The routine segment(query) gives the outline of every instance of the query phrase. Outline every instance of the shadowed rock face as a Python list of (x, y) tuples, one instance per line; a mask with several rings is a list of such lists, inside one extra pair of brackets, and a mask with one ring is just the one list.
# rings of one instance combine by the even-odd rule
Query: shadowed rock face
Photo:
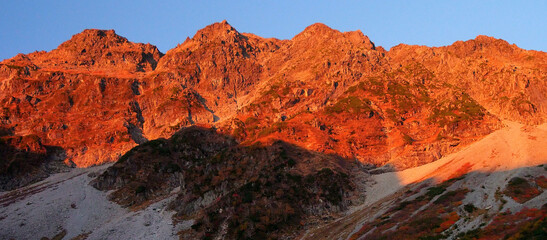
[[(115, 190), (109, 197), (116, 202), (135, 209), (168, 196), (174, 191), (178, 191), (174, 200), (170, 202), (170, 208), (176, 212), (174, 217), (175, 221), (197, 218), (192, 231), (182, 234), (182, 238), (202, 238), (213, 235), (224, 235), (227, 239), (277, 237), (289, 235), (311, 217), (334, 216), (341, 211), (346, 210), (351, 202), (359, 200), (354, 177), (350, 177), (350, 172), (358, 168), (356, 162), (335, 156), (312, 152), (280, 141), (267, 146), (254, 145), (250, 146), (239, 145), (234, 138), (220, 134), (213, 129), (190, 127), (181, 130), (168, 139), (153, 140), (132, 149), (104, 173), (96, 178), (91, 184), (101, 190)], [(226, 231), (218, 227), (223, 224), (229, 226)], [(232, 227), (247, 224), (247, 229)]]
[(114, 161), (131, 148), (148, 140), (169, 137), (180, 128), (192, 125), (212, 126), (248, 145), (256, 142), (269, 143), (280, 139), (305, 149), (334, 154), (378, 165), (390, 164), (401, 169), (428, 163), (471, 143), (500, 127), (500, 119), (509, 119), (527, 123), (543, 122), (545, 118), (545, 84), (546, 55), (542, 52), (523, 50), (502, 40), (481, 36), (475, 39), (440, 48), (400, 45), (388, 51), (376, 46), (360, 31), (342, 33), (322, 24), (311, 25), (291, 40), (266, 39), (247, 33), (241, 33), (224, 21), (206, 27), (164, 55), (150, 44), (133, 43), (109, 30), (85, 30), (52, 51), (18, 55), (0, 63), (0, 125), (12, 129), (15, 136), (36, 135), (43, 144), (62, 147), (67, 153), (66, 162), (82, 167)]
[[(3, 158), (0, 158), (0, 181), (1, 190), (10, 190), (25, 184), (16, 180), (16, 178), (20, 178), (27, 174), (36, 176), (35, 179), (40, 179), (44, 177), (36, 173), (36, 169), (46, 160), (46, 150), (36, 137), (29, 136), (25, 137), (14, 137), (4, 136), (0, 138), (0, 154)], [(29, 182), (33, 182), (29, 178)]]
[(8, 131), (0, 131), (0, 190), (5, 191), (12, 190), (46, 178), (51, 173), (58, 172), (66, 168), (59, 160), (64, 158), (62, 149), (51, 146), (44, 146), (36, 135), (18, 136), (10, 136)]

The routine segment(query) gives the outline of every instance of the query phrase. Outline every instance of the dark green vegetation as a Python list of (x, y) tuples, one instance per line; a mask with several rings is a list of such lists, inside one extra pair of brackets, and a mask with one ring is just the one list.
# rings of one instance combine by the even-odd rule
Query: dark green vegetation
[(527, 183), (528, 182), (524, 179), (519, 177), (515, 177), (513, 178), (509, 181), (507, 186), (512, 187), (517, 187)]
[[(458, 88), (449, 84), (444, 84), (437, 80), (433, 73), (420, 64), (411, 64), (378, 76), (366, 78), (357, 84), (351, 87), (345, 92), (346, 96), (342, 98), (334, 105), (326, 109), (328, 113), (356, 112), (356, 110), (371, 111), (371, 100), (381, 109), (385, 109), (384, 112), (386, 118), (394, 122), (399, 122), (404, 119), (418, 116), (415, 114), (421, 112), (428, 113), (428, 116), (422, 116), (432, 123), (441, 126), (463, 124), (476, 120), (482, 120), (487, 113), (487, 111), (467, 94), (463, 92)], [(444, 94), (438, 95), (438, 89), (444, 89)], [(365, 96), (369, 99), (364, 99), (356, 96)], [(404, 80), (400, 78), (404, 75)]]
[(466, 94), (461, 95), (456, 97), (455, 101), (444, 101), (439, 103), (434, 107), (433, 112), (430, 116), (429, 119), (436, 122), (441, 126), (448, 125), (455, 122), (475, 120), (481, 119), (486, 114), (486, 110), (475, 101)]
[[(343, 206), (344, 193), (350, 190), (343, 184), (351, 184), (345, 174), (338, 174), (327, 168), (306, 176), (279, 171), (286, 166), (274, 166), (274, 172), (264, 170), (260, 172), (257, 180), (247, 183), (221, 198), (214, 206), (207, 209), (204, 216), (194, 226), (194, 230), (205, 231), (205, 236), (214, 236), (219, 229), (215, 229), (223, 223), (228, 223), (228, 235), (240, 239), (246, 239), (250, 238), (261, 239), (276, 236), (274, 232), (297, 228), (307, 214), (307, 208), (313, 206), (321, 208), (335, 208)], [(291, 164), (287, 162), (282, 165)]]
[(339, 114), (343, 112), (347, 112), (353, 114), (360, 114), (364, 113), (371, 112), (372, 110), (370, 106), (370, 100), (366, 99), (362, 99), (358, 97), (354, 96), (348, 96), (348, 97), (340, 99), (337, 103), (330, 107), (326, 107), (326, 111), (329, 115), (334, 113)]
[(181, 233), (183, 237), (209, 239), (221, 232), (220, 226), (228, 225), (226, 237), (230, 239), (256, 239), (275, 238), (286, 235), (300, 228), (309, 216), (322, 215), (343, 210), (350, 204), (348, 197), (352, 195), (354, 185), (349, 176), (345, 173), (352, 164), (341, 158), (307, 151), (280, 141), (268, 146), (255, 145), (247, 146), (239, 145), (233, 138), (216, 133), (215, 130), (191, 127), (182, 130), (169, 139), (160, 139), (148, 142), (133, 149), (120, 158), (121, 159), (93, 182), (94, 187), (104, 190), (115, 190), (111, 196), (113, 200), (125, 206), (136, 208), (146, 205), (149, 201), (166, 197), (174, 188), (181, 187), (176, 199), (170, 203), (170, 208), (176, 211), (174, 220), (197, 219), (191, 230)]
[(427, 189), (427, 191), (426, 195), (430, 198), (432, 198), (446, 191), (446, 186), (440, 185), (439, 186), (431, 187)]
[(464, 210), (469, 213), (473, 213), (473, 212), (478, 209), (472, 204), (467, 204), (465, 205), (464, 206)]

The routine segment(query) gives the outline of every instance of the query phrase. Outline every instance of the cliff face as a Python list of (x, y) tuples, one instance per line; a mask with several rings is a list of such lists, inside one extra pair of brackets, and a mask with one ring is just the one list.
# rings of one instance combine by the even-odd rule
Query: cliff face
[(433, 72), (418, 62), (401, 64), (392, 63), (388, 53), (380, 47), (376, 48), (372, 42), (359, 31), (342, 33), (321, 24), (314, 24), (290, 40), (265, 39), (249, 34), (241, 34), (223, 21), (202, 29), (192, 38), (168, 52), (160, 61), (156, 70), (143, 80), (146, 84), (143, 96), (143, 113), (146, 119), (144, 133), (151, 138), (167, 137), (182, 126), (197, 123), (212, 125), (248, 144), (258, 141), (265, 142), (282, 139), (301, 147), (315, 151), (338, 154), (348, 158), (356, 158), (364, 162), (381, 165), (389, 163), (402, 168), (415, 166), (432, 161), (447, 153), (453, 151), (453, 147), (471, 142), (499, 127), (499, 119), (489, 113), (466, 92), (437, 78)]
[(3, 109), (1, 119), (2, 127), (9, 129), (12, 134), (20, 136), (36, 135), (44, 145), (60, 147), (66, 151), (67, 163), (72, 162), (82, 167), (113, 161), (122, 153), (138, 143), (146, 141), (139, 133), (142, 126), (142, 118), (136, 97), (140, 94), (139, 81), (144, 75), (143, 71), (153, 70), (162, 54), (153, 45), (135, 44), (115, 34), (113, 30), (85, 30), (51, 52), (38, 52), (27, 55), (19, 55), (0, 64), (0, 101)]
[(410, 63), (419, 63), (434, 73), (442, 81), (463, 89), (475, 100), (493, 114), (501, 118), (531, 124), (545, 123), (546, 111), (545, 98), (547, 71), (547, 61), (544, 52), (523, 50), (500, 39), (484, 36), (478, 36), (477, 38), (463, 42), (459, 41), (449, 46), (436, 48), (402, 45), (396, 46), (389, 52), (388, 56), (392, 62), (401, 64)]
[(300, 147), (318, 152), (331, 153), (377, 165), (391, 164), (399, 168), (417, 166), (434, 160), (482, 137), (501, 126), (500, 118), (527, 123), (545, 122), (546, 53), (523, 50), (502, 40), (481, 36), (475, 39), (440, 48), (400, 45), (388, 51), (376, 46), (360, 31), (341, 33), (322, 24), (311, 25), (291, 40), (265, 39), (252, 34), (240, 33), (225, 21), (206, 27), (164, 55), (153, 45), (133, 43), (109, 30), (85, 30), (50, 52), (37, 52), (25, 55), (21, 54), (0, 63), (0, 124), (14, 136), (36, 135), (44, 146), (58, 146), (66, 152), (66, 162), (82, 167), (114, 161), (125, 152), (140, 143), (161, 137), (167, 138), (180, 128), (192, 125), (215, 127), (246, 145), (258, 142), (269, 143), (281, 139)]

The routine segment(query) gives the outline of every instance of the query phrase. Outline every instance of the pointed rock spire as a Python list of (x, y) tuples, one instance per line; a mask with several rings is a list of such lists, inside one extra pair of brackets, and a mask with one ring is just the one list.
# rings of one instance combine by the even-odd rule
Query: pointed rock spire
[(200, 30), (194, 35), (193, 40), (204, 42), (208, 42), (216, 40), (226, 41), (227, 40), (234, 40), (243, 36), (233, 27), (225, 20), (221, 21), (223, 22), (218, 23), (218, 22), (210, 25)]

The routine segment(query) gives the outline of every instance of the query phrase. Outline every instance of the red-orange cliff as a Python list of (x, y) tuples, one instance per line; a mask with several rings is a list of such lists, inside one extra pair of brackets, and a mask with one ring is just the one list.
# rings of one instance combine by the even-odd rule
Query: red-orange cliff
[[(500, 128), (503, 119), (529, 123), (541, 123), (546, 121), (547, 56), (544, 52), (523, 50), (502, 40), (484, 36), (444, 47), (434, 47), (399, 45), (387, 51), (371, 42), (361, 31), (340, 32), (322, 24), (311, 25), (291, 40), (266, 39), (252, 34), (241, 33), (224, 21), (206, 27), (173, 49), (164, 54), (150, 44), (133, 43), (109, 30), (85, 30), (50, 52), (23, 53), (0, 63), (0, 126), (8, 132), (4, 138), (35, 136), (43, 146), (61, 148), (67, 162), (82, 167), (114, 161), (127, 150), (148, 140), (171, 136), (177, 129), (192, 125), (213, 126), (247, 144), (281, 139), (309, 150), (336, 154), (363, 162), (379, 165), (390, 164), (399, 168), (407, 168), (433, 161)], [(7, 167), (17, 161), (3, 158)]]

